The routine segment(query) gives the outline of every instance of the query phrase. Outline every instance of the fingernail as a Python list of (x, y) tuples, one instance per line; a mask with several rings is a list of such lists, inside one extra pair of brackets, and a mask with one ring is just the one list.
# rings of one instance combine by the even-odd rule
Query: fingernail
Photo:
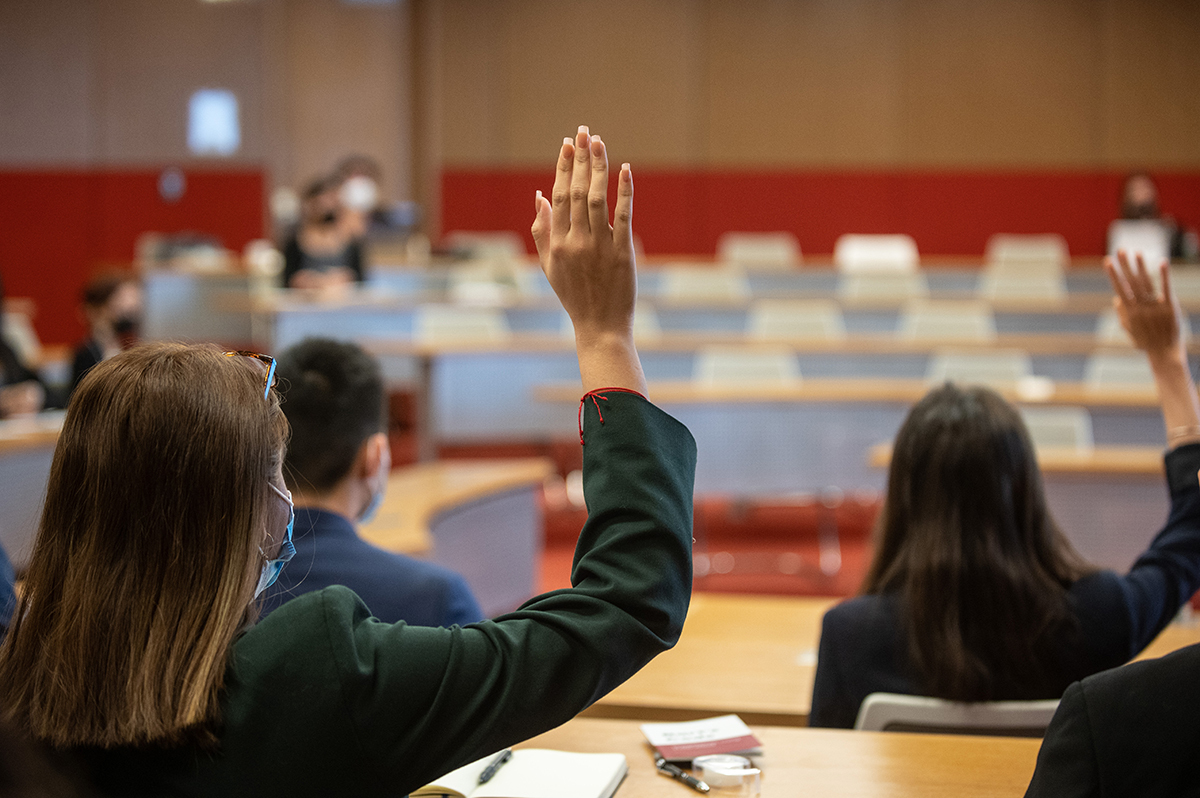
[(592, 135), (590, 140), (594, 143), (599, 142), (601, 142), (601, 137), (597, 134), (598, 135)]
[(590, 132), (588, 126), (584, 125), (580, 125), (577, 132), (586, 135)]
[(620, 166), (622, 170), (627, 170), (631, 171), (631, 167), (629, 163), (624, 163)]
[(564, 145), (572, 144), (572, 139), (569, 137), (564, 137), (563, 142)]
[(536, 198), (537, 200), (541, 200), (543, 196), (543, 194), (541, 190), (537, 190), (536, 193)]

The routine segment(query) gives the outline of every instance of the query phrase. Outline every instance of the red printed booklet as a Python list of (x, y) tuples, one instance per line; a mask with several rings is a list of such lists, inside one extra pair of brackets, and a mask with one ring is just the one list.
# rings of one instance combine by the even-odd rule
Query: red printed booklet
[(689, 762), (696, 757), (713, 754), (739, 754), (745, 756), (761, 755), (761, 743), (738, 716), (734, 714), (692, 721), (671, 723), (644, 723), (640, 727), (647, 740), (665, 760), (676, 763)]

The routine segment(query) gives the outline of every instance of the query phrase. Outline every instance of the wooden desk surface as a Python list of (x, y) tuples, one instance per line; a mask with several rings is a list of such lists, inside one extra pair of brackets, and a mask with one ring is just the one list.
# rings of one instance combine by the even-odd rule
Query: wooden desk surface
[[(942, 796), (993, 798), (1022, 796), (1034, 771), (1041, 740), (1031, 739), (913, 734), (789, 728), (750, 724), (763, 746), (763, 755), (754, 759), (762, 771), (762, 795), (767, 798), (787, 796), (861, 798), (884, 796), (896, 798)], [(685, 785), (657, 774), (637, 720), (610, 720), (575, 718), (562, 726), (517, 746), (587, 752), (620, 752), (626, 756), (630, 772), (616, 794), (617, 798), (694, 798), (697, 794)]]
[(54, 447), (60, 432), (64, 416), (63, 412), (47, 412), (32, 417), (0, 420), (0, 453), (17, 452), (33, 448)]
[[(1062, 448), (1042, 448), (1037, 451), (1038, 464), (1044, 473), (1079, 474), (1143, 475), (1162, 478), (1164, 447), (1144, 447), (1122, 446), (1118, 447), (1096, 447), (1087, 451)], [(888, 468), (893, 448), (890, 443), (883, 443), (871, 448), (868, 457), (869, 464), (874, 467)]]
[[(911, 404), (923, 397), (933, 386), (922, 379), (804, 379), (793, 383), (706, 385), (688, 381), (654, 382), (649, 385), (649, 395), (653, 402), (684, 404), (838, 402)], [(1024, 404), (1070, 405), (1139, 408), (1157, 408), (1159, 404), (1154, 387), (1098, 390), (1079, 383), (1054, 383), (1052, 391), (1047, 398), (1022, 396), (1015, 385), (997, 387), (998, 392), (1009, 401)], [(533, 394), (538, 401), (578, 402), (580, 388), (562, 384), (539, 386)]]
[[(653, 660), (640, 672), (583, 713), (586, 717), (658, 720), (688, 720), (730, 713), (738, 713), (747, 723), (786, 726), (805, 726), (810, 709), (821, 623), (825, 611), (841, 599), (829, 598), (752, 596), (710, 593), (695, 593), (680, 641), (676, 646)], [(1200, 622), (1169, 625), (1138, 658), (1157, 657), (1200, 641)]]
[(530, 485), (540, 484), (553, 470), (553, 463), (547, 458), (521, 458), (515, 459), (459, 460), (438, 461), (400, 468), (392, 472), (383, 503), (372, 522), (360, 528), (360, 534), (365, 540), (383, 548), (405, 554), (421, 554), (429, 551), (433, 545), (429, 527), (437, 515), (450, 509), (496, 493)]
[(675, 647), (651, 661), (644, 669), (585, 712), (588, 716), (680, 720), (737, 712), (748, 722), (787, 725), (805, 725), (809, 711), (821, 622), (824, 612), (840, 599), (830, 598), (751, 596), (708, 593), (695, 593), (681, 638)]

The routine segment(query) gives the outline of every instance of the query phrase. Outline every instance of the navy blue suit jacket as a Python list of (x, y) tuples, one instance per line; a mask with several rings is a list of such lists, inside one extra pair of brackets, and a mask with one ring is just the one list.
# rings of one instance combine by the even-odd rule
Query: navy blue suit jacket
[(349, 520), (335, 513), (312, 508), (297, 507), (293, 536), (296, 554), (283, 570), (275, 584), (266, 591), (263, 614), (267, 614), (294, 596), (336, 585), (346, 586), (357, 594), (376, 618), (387, 623), (405, 622), (415, 626), (448, 626), (472, 623), (483, 619), (483, 613), (463, 578), (458, 574), (441, 566), (383, 550), (362, 540)]
[(1137, 662), (1090, 677), (1068, 687), (1042, 742), (1037, 767), (1025, 798), (1075, 798), (1136, 795), (1155, 796), (1200, 796), (1200, 779), (1195, 766), (1200, 739), (1200, 645), (1192, 645), (1159, 659)]
[[(1172, 508), (1166, 524), (1124, 577), (1107, 569), (1088, 574), (1070, 586), (1068, 597), (1078, 626), (1047, 641), (1044, 682), (1032, 687), (998, 686), (999, 698), (1019, 700), (1060, 698), (1068, 685), (1089, 675), (1124, 664), (1146, 647), (1200, 586), (1200, 487), (1196, 478), (1200, 465), (1200, 444), (1190, 444), (1167, 453), (1164, 462)], [(862, 701), (872, 692), (925, 695), (920, 678), (909, 660), (905, 628), (906, 618), (897, 595), (863, 595), (833, 607), (824, 617), (809, 725), (852, 728)]]

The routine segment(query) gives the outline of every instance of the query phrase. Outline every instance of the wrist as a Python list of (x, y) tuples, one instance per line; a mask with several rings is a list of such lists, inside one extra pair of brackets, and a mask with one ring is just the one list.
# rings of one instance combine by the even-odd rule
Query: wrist
[(1177, 345), (1162, 349), (1145, 352), (1152, 371), (1157, 375), (1164, 376), (1173, 376), (1186, 375), (1190, 381), (1190, 371), (1186, 351), (1182, 345)]

